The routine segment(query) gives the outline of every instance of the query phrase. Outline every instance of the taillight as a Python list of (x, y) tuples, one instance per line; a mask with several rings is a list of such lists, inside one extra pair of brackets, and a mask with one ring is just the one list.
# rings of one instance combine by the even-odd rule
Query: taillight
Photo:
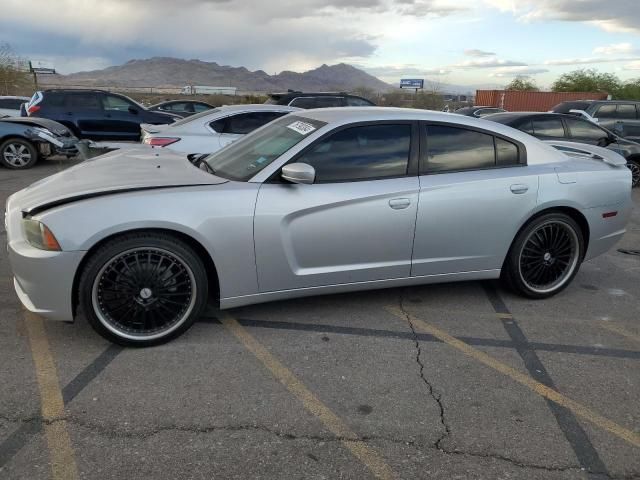
[(41, 107), (37, 105), (34, 105), (27, 107), (27, 113), (30, 114), (34, 113), (40, 110)]
[(180, 138), (172, 137), (147, 137), (143, 139), (143, 143), (153, 146), (164, 147), (168, 146), (181, 140)]

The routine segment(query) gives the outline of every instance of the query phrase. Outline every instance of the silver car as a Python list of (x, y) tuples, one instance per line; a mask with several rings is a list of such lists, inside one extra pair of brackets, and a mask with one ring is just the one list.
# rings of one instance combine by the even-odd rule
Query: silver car
[(533, 299), (555, 295), (572, 281), (581, 263), (609, 250), (624, 233), (631, 207), (631, 175), (622, 156), (588, 145), (560, 143), (555, 148), (519, 131), (497, 123), (457, 115), (417, 110), (368, 107), (311, 110), (284, 116), (195, 164), (167, 151), (117, 151), (76, 166), (34, 184), (8, 198), (6, 217), (9, 254), (15, 278), (15, 289), (26, 308), (55, 320), (72, 320), (79, 308), (98, 333), (118, 343), (141, 345), (161, 343), (185, 331), (201, 313), (210, 298), (223, 309), (300, 296), (451, 281), (503, 278), (512, 289)]

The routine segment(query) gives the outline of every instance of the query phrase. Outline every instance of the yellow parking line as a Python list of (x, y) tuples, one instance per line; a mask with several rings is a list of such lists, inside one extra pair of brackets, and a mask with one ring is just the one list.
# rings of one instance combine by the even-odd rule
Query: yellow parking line
[(640, 335), (634, 333), (624, 328), (609, 321), (602, 321), (598, 324), (603, 328), (640, 343)]
[(73, 450), (64, 415), (64, 404), (53, 357), (51, 353), (42, 318), (25, 310), (24, 319), (28, 335), (38, 383), (45, 434), (50, 458), (53, 480), (74, 480), (79, 478)]
[[(591, 410), (587, 407), (536, 381), (530, 377), (459, 340), (444, 331), (409, 314), (412, 324), (423, 332), (432, 335), (448, 345), (462, 352), (483, 364), (507, 376), (530, 389), (537, 394), (558, 404), (570, 410), (576, 415), (613, 434), (631, 444), (640, 448), (640, 434), (631, 430), (627, 429)], [(395, 316), (406, 321), (407, 315), (397, 307), (389, 306), (385, 308)]]
[(344, 446), (356, 457), (378, 478), (386, 480), (396, 478), (391, 469), (380, 456), (378, 452), (361, 441), (357, 435), (335, 414), (326, 406), (287, 368), (263, 346), (235, 319), (227, 313), (222, 313), (219, 318), (222, 323), (285, 387), (299, 399), (307, 410), (315, 416), (335, 435), (340, 438)]

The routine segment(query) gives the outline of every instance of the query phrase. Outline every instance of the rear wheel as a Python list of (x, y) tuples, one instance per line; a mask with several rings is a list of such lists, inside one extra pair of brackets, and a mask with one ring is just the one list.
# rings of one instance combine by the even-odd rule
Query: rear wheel
[(163, 343), (185, 332), (200, 315), (206, 305), (208, 294), (207, 276), (202, 262), (191, 248), (180, 240), (166, 234), (136, 233), (117, 238), (102, 246), (89, 260), (82, 274), (79, 289), (81, 306), (89, 322), (98, 333), (110, 340), (120, 344), (138, 346), (146, 346)]
[(516, 238), (508, 254), (503, 271), (503, 278), (508, 285), (518, 293), (531, 298), (546, 298), (554, 295), (566, 288), (577, 273), (584, 254), (584, 239), (581, 229), (571, 217), (562, 213), (549, 213), (536, 218), (521, 231)]
[(632, 174), (632, 187), (637, 187), (640, 183), (640, 162), (636, 160), (628, 160), (627, 162), (627, 166), (631, 172)]
[(36, 162), (38, 158), (37, 150), (33, 144), (26, 140), (18, 138), (13, 138), (6, 141), (0, 145), (0, 163), (4, 166), (11, 169), (24, 169), (31, 168)]

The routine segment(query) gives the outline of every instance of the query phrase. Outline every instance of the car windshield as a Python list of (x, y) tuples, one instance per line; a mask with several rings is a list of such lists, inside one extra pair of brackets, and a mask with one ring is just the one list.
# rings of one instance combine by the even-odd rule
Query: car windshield
[(320, 121), (292, 115), (288, 115), (270, 123), (242, 139), (207, 157), (205, 161), (215, 175), (235, 181), (247, 181), (310, 134), (327, 123)]
[(195, 121), (201, 118), (222, 111), (217, 108), (212, 108), (179, 120), (169, 125), (171, 127), (176, 127), (190, 122)]

